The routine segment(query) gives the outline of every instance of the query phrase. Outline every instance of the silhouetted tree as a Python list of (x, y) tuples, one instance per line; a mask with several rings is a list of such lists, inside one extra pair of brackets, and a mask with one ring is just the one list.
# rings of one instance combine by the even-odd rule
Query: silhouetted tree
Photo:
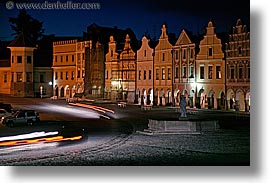
[(16, 18), (10, 17), (9, 20), (10, 24), (11, 22), (11, 27), (15, 32), (16, 33), (11, 34), (16, 36), (23, 32), (24, 36), (25, 35), (35, 43), (41, 38), (44, 32), (43, 25), (43, 23), (32, 17), (25, 11), (27, 10), (21, 10)]

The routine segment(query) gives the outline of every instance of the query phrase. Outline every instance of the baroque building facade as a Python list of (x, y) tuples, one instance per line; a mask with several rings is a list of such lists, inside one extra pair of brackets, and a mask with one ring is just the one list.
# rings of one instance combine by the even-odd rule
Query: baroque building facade
[(154, 100), (156, 105), (164, 106), (167, 105), (171, 105), (173, 101), (172, 86), (172, 45), (169, 41), (168, 35), (167, 32), (167, 28), (165, 24), (163, 24), (162, 27), (162, 32), (160, 38), (159, 37), (159, 42), (155, 48), (154, 69)]
[(176, 43), (173, 47), (173, 73), (174, 77), (173, 77), (174, 99), (174, 105), (179, 106), (180, 99), (180, 95), (184, 95), (186, 99), (187, 104), (190, 108), (194, 107), (195, 101), (195, 96), (194, 98), (195, 92), (195, 47), (196, 45), (190, 39), (186, 30), (182, 30), (182, 31)]
[(196, 57), (196, 81), (195, 85), (196, 89), (196, 104), (195, 102), (197, 108), (208, 108), (225, 109), (225, 73), (224, 68), (225, 64), (224, 54), (222, 50), (222, 45), (221, 41), (217, 36), (215, 32), (215, 28), (212, 22), (213, 21), (209, 21), (206, 29), (206, 33), (201, 41), (199, 46), (200, 50)]
[(153, 89), (153, 84), (154, 80), (153, 75), (154, 53), (154, 49), (150, 47), (149, 42), (150, 40), (145, 37), (147, 36), (143, 36), (142, 39), (142, 43), (141, 47), (137, 52), (137, 65), (136, 90), (138, 100), (138, 104), (147, 105), (153, 105), (154, 94)]
[(231, 33), (229, 36), (229, 41), (226, 45), (226, 69), (227, 73), (226, 82), (226, 88), (227, 94), (226, 92), (227, 109), (233, 109), (243, 111), (250, 111), (250, 34), (247, 27), (242, 22), (239, 18), (236, 24), (233, 28)]

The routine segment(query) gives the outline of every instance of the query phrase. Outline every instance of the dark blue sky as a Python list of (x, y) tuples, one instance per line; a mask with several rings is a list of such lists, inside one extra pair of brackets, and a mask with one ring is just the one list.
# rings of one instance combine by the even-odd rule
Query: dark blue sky
[[(130, 28), (135, 32), (137, 39), (141, 39), (143, 33), (147, 31), (153, 38), (154, 34), (158, 38), (160, 34), (162, 23), (166, 22), (168, 26), (168, 32), (176, 33), (177, 37), (183, 28), (193, 31), (194, 33), (201, 32), (207, 24), (210, 19), (213, 19), (218, 32), (227, 31), (236, 24), (237, 19), (241, 18), (249, 27), (250, 23), (250, 7), (249, 0), (232, 0), (228, 1), (216, 0), (170, 0), (166, 1), (160, 0), (101, 0), (67, 0), (73, 2), (89, 2), (100, 3), (102, 9), (96, 10), (26, 10), (33, 18), (43, 22), (45, 34), (54, 34), (58, 36), (82, 36), (82, 32), (86, 31), (88, 25), (95, 23), (100, 26), (112, 27), (116, 26), (122, 29)], [(12, 32), (8, 18), (17, 16), (19, 11), (15, 8), (11, 10), (6, 9), (6, 1), (1, 1), (0, 24), (0, 40), (8, 40), (12, 39)], [(46, 2), (44, 0), (39, 0), (35, 1), (29, 0), (22, 0), (18, 2)], [(58, 0), (48, 0), (48, 2), (57, 2)], [(68, 2), (63, 0), (59, 0), (61, 2)], [(14, 3), (19, 1), (17, 0), (13, 0)]]

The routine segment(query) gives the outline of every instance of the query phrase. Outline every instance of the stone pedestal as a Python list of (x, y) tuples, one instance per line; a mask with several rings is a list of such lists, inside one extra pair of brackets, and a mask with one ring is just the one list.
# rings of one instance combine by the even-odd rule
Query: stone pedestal
[(183, 118), (186, 120), (165, 121), (167, 120), (155, 120), (149, 119), (148, 128), (143, 131), (144, 132), (138, 132), (149, 135), (160, 134), (201, 134), (201, 132), (212, 131), (219, 129), (219, 126), (218, 121), (191, 121), (187, 118)]

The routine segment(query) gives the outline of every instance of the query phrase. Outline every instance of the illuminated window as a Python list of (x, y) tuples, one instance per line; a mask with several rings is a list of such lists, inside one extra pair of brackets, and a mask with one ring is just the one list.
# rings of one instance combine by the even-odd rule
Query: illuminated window
[(208, 79), (212, 79), (213, 77), (213, 66), (208, 66)]
[(22, 63), (22, 56), (17, 56), (17, 63)]
[(22, 72), (17, 72), (16, 74), (17, 82), (22, 82), (23, 80), (23, 76)]
[(200, 79), (204, 79), (204, 66), (200, 66)]
[(156, 69), (156, 80), (159, 80), (159, 69)]
[(165, 80), (165, 68), (162, 68), (162, 80)]
[(216, 66), (216, 79), (221, 79), (222, 77), (221, 70), (221, 66)]
[(168, 68), (168, 80), (171, 80), (171, 74), (172, 76), (171, 68)]

